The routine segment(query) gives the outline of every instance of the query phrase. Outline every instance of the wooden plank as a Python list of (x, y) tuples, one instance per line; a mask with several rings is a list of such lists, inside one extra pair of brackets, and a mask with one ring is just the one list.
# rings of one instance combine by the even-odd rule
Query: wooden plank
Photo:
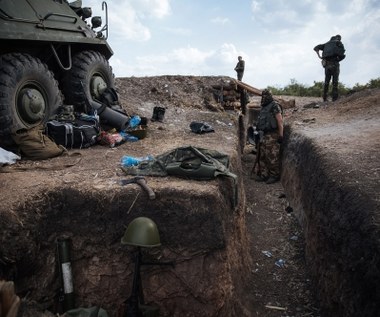
[(259, 96), (263, 95), (262, 94), (261, 90), (247, 84), (237, 80), (234, 80), (237, 86), (241, 87), (247, 90), (247, 91)]

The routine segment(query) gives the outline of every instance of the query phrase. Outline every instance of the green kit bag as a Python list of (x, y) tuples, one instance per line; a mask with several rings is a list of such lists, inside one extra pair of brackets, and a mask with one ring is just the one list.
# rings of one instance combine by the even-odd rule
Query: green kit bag
[(12, 139), (18, 146), (22, 156), (24, 156), (28, 159), (33, 160), (42, 160), (51, 158), (56, 157), (62, 154), (67, 151), (63, 146), (57, 145), (54, 141), (44, 134), (44, 130), (43, 126), (37, 126), (28, 130), (24, 129), (16, 133), (12, 134)]

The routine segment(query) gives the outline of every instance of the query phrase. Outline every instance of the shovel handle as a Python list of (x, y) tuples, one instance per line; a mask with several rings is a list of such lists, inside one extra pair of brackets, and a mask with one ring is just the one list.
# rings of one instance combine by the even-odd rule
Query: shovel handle
[(136, 183), (140, 185), (147, 193), (149, 197), (150, 200), (154, 200), (155, 198), (155, 194), (153, 190), (148, 186), (145, 179), (144, 178), (140, 178), (136, 180)]

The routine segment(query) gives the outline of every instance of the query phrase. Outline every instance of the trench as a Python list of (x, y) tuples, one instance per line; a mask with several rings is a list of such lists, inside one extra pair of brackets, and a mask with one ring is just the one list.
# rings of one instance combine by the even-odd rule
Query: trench
[(284, 149), (282, 183), (292, 206), (303, 229), (305, 237), (305, 255), (308, 268), (321, 304), (323, 316), (376, 316), (379, 310), (380, 300), (380, 295), (378, 287), (380, 279), (380, 259), (379, 204), (376, 198), (376, 187), (359, 171), (353, 172), (351, 166), (332, 151), (326, 151), (322, 142), (301, 133), (295, 129), (290, 128), (287, 132), (287, 142)]
[[(134, 273), (134, 247), (122, 245), (120, 240), (127, 226), (135, 217), (144, 216), (154, 219), (159, 230), (162, 246), (158, 249), (142, 249), (142, 256), (145, 261), (158, 264), (143, 266), (141, 275), (146, 305), (160, 308), (160, 316), (251, 316), (244, 306), (241, 288), (253, 264), (247, 248), (248, 241), (245, 220), (245, 200), (243, 184), (239, 182), (239, 204), (235, 207), (232, 202), (233, 183), (229, 180), (217, 179), (207, 183), (180, 181), (155, 190), (159, 199), (152, 201), (141, 198), (138, 186), (127, 192), (121, 189), (84, 190), (79, 186), (63, 186), (46, 192), (39, 201), (32, 200), (19, 209), (17, 220), (11, 215), (0, 220), (1, 226), (8, 229), (2, 232), (1, 239), (10, 245), (1, 249), (1, 276), (15, 281), (18, 295), (29, 300), (20, 308), (24, 316), (53, 316), (64, 311), (62, 297), (59, 264), (57, 258), (57, 239), (64, 237), (70, 240), (71, 260), (76, 306), (85, 307), (97, 306), (106, 309), (110, 316), (122, 316), (129, 296)], [(325, 316), (375, 316), (379, 308), (380, 250), (378, 204), (360, 188), (343, 179), (338, 184), (335, 179), (334, 156), (326, 156), (315, 141), (288, 126), (283, 155), (283, 170), (282, 183), (288, 199), (304, 231), (305, 239), (306, 262)], [(236, 148), (232, 159), (234, 172), (241, 176), (240, 152), (245, 140), (246, 123), (242, 118), (238, 132), (240, 143)], [(158, 263), (174, 261), (174, 267)], [(52, 315), (41, 315), (42, 311), (50, 311)]]

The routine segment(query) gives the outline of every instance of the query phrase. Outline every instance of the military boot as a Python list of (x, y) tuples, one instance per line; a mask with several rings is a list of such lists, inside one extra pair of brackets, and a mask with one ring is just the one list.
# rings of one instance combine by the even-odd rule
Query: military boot
[(159, 122), (163, 122), (165, 113), (165, 108), (161, 107), (157, 107), (157, 119)]

